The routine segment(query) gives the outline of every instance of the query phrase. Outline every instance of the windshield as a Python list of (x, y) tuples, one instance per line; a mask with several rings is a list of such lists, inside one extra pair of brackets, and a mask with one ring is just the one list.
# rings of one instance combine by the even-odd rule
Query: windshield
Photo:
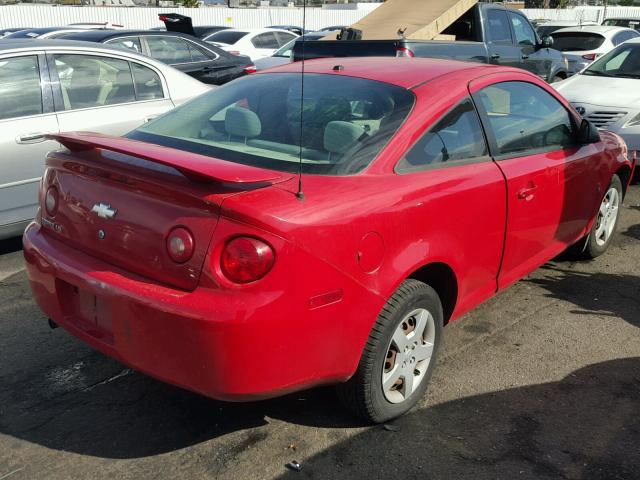
[(248, 34), (248, 32), (238, 31), (225, 30), (221, 30), (208, 37), (207, 40), (209, 42), (215, 42), (227, 44), (232, 45)]
[(553, 48), (562, 51), (588, 51), (597, 49), (605, 42), (605, 37), (599, 34), (582, 32), (568, 32), (564, 33), (553, 33), (552, 36), (554, 41)]
[(355, 173), (366, 168), (395, 133), (412, 108), (415, 98), (413, 93), (403, 88), (380, 82), (337, 75), (305, 74), (303, 107), (301, 120), (301, 76), (297, 73), (273, 73), (245, 77), (203, 95), (196, 100), (179, 107), (130, 133), (130, 138), (183, 150), (238, 163), (289, 172), (298, 172), (300, 168), (300, 150), (302, 150), (302, 173), (344, 175)]
[(278, 50), (272, 55), (275, 57), (283, 57), (290, 58), (295, 43), (297, 39), (293, 39)]
[(603, 25), (608, 26), (613, 26), (631, 28), (638, 30), (640, 29), (640, 19), (608, 19), (603, 22)]
[(629, 78), (640, 78), (640, 44), (623, 44), (594, 62), (583, 72), (584, 75), (607, 76)]

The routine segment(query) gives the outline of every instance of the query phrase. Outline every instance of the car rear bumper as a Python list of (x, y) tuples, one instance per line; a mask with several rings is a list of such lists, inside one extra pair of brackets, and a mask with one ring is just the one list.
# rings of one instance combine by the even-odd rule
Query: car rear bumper
[[(345, 335), (344, 323), (350, 320), (343, 301), (308, 313), (309, 318), (301, 319), (298, 306), (281, 291), (251, 296), (202, 288), (187, 292), (173, 289), (127, 273), (101, 261), (72, 249), (49, 235), (34, 221), (25, 232), (23, 240), (27, 272), (36, 302), (50, 319), (94, 348), (135, 369), (161, 380), (220, 400), (243, 401), (272, 397), (316, 385), (345, 381), (355, 370), (366, 336), (356, 340)], [(310, 327), (302, 328), (306, 321)]]

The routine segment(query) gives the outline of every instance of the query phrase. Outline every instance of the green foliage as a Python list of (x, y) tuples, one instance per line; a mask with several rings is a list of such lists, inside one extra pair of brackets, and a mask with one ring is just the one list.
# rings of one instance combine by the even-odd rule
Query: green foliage
[(198, 8), (200, 5), (200, 1), (198, 0), (181, 0), (181, 5), (186, 8)]

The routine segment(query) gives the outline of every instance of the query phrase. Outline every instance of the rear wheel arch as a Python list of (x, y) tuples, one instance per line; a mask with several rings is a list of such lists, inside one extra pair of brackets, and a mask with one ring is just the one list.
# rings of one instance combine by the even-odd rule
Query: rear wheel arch
[(425, 265), (417, 269), (406, 278), (413, 279), (423, 282), (435, 290), (439, 297), (442, 305), (443, 313), (443, 320), (445, 325), (449, 322), (458, 300), (458, 279), (453, 269), (447, 264), (440, 262), (433, 262)]

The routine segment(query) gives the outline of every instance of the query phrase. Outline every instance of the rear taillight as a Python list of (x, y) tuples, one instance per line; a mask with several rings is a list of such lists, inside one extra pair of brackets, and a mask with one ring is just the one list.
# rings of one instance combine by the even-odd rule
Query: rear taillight
[(173, 261), (177, 263), (183, 263), (189, 260), (193, 256), (195, 243), (192, 234), (185, 228), (181, 227), (177, 227), (172, 230), (169, 233), (166, 240), (166, 246), (168, 254)]
[(235, 283), (245, 284), (258, 280), (266, 275), (270, 270), (274, 264), (275, 256), (273, 249), (266, 243), (256, 238), (250, 237), (238, 237), (229, 241), (223, 249), (220, 262), (222, 273), (230, 280)]
[(257, 72), (257, 70), (256, 66), (252, 63), (251, 63), (244, 67), (244, 71), (248, 74), (252, 74)]
[(396, 57), (403, 58), (413, 58), (414, 56), (414, 52), (408, 48), (404, 47), (398, 47), (396, 51)]
[(588, 54), (582, 55), (582, 58), (586, 60), (593, 61), (597, 58), (597, 54), (595, 53), (592, 53)]
[(57, 212), (58, 208), (59, 196), (57, 188), (54, 186), (50, 186), (47, 190), (45, 196), (45, 210), (49, 216), (54, 216)]
[(241, 52), (239, 51), (234, 50), (231, 50), (227, 52), (232, 55), (239, 56), (241, 55)]

